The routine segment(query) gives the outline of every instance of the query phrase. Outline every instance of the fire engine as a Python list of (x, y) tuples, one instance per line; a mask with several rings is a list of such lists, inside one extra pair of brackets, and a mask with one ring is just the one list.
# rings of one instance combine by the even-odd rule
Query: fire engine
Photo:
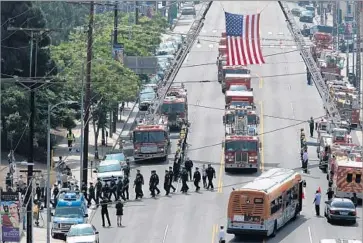
[(227, 106), (233, 105), (240, 106), (253, 106), (254, 100), (254, 98), (253, 91), (241, 91), (228, 90), (225, 94), (225, 101)]
[(159, 159), (166, 160), (168, 155), (169, 146), (170, 146), (169, 130), (167, 117), (162, 116), (157, 123), (152, 125), (145, 123), (139, 123), (133, 131), (132, 136), (134, 151), (134, 157), (136, 161), (140, 160), (155, 159)]
[(172, 129), (180, 130), (185, 123), (186, 125), (188, 118), (187, 92), (183, 85), (172, 85), (168, 91), (161, 107), (161, 113), (168, 117), (168, 126)]
[(248, 115), (240, 116), (237, 110), (227, 110), (223, 120), (225, 127), (225, 140), (223, 144), (224, 148), (225, 171), (228, 172), (232, 170), (241, 170), (252, 169), (257, 172), (259, 167), (260, 161), (260, 144), (257, 132), (257, 120), (255, 126), (248, 125)]
[(352, 143), (352, 138), (349, 134), (348, 130), (344, 128), (333, 128), (332, 131), (333, 143), (340, 143), (344, 144), (348, 143)]

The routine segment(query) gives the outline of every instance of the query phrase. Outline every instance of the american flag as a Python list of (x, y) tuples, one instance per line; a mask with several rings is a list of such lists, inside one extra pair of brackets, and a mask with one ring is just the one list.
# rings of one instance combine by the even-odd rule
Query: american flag
[(233, 14), (225, 12), (226, 27), (227, 47), (227, 66), (244, 66), (252, 64), (264, 64), (265, 62), (261, 50), (259, 29), (260, 21), (260, 14), (246, 15)]

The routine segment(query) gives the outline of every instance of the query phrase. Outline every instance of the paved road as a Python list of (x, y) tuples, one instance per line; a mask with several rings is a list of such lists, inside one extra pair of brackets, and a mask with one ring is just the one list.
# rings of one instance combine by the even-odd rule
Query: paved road
[[(216, 171), (215, 192), (205, 191), (195, 193), (191, 182), (189, 195), (182, 195), (178, 192), (169, 197), (160, 196), (157, 200), (146, 198), (139, 202), (130, 202), (125, 206), (124, 229), (113, 227), (104, 229), (100, 227), (100, 215), (98, 211), (91, 222), (99, 229), (102, 241), (111, 243), (126, 242), (130, 243), (143, 242), (173, 242), (177, 243), (194, 242), (217, 242), (215, 227), (226, 224), (226, 211), (229, 194), (233, 187), (237, 188), (255, 177), (256, 175), (225, 174), (221, 157), (221, 142), (223, 138), (223, 129), (222, 120), (224, 101), (220, 86), (216, 81), (217, 69), (215, 65), (205, 65), (194, 67), (182, 68), (175, 81), (185, 83), (188, 89), (189, 109), (189, 118), (192, 125), (189, 137), (189, 157), (201, 168), (201, 164), (212, 163)], [(263, 48), (267, 64), (251, 67), (252, 73), (262, 77), (254, 79), (253, 85), (259, 110), (265, 115), (261, 117), (261, 139), (263, 143), (263, 170), (278, 167), (294, 168), (299, 171), (299, 128), (308, 128), (306, 121), (310, 116), (317, 117), (324, 115), (320, 98), (314, 86), (306, 86), (306, 75), (289, 75), (290, 74), (304, 72), (305, 68), (298, 53), (294, 52), (284, 54), (285, 48)], [(283, 35), (284, 40), (290, 38), (282, 13), (276, 2), (214, 2), (207, 15), (200, 39), (200, 44), (194, 46), (184, 66), (196, 65), (215, 62), (218, 50), (217, 39), (205, 36), (219, 35), (224, 29), (224, 10), (239, 13), (255, 13), (263, 9), (261, 20), (261, 34), (263, 38), (278, 39)], [(298, 220), (282, 229), (275, 238), (266, 240), (266, 242), (309, 242), (309, 231), (314, 242), (326, 237), (361, 238), (360, 225), (343, 227), (329, 225), (324, 218), (316, 218), (313, 213), (312, 203), (314, 191), (320, 186), (325, 190), (326, 184), (325, 175), (312, 165), (310, 175), (305, 177), (307, 183), (306, 198), (302, 216)], [(162, 181), (164, 165), (152, 165), (158, 172)], [(251, 242), (244, 239), (234, 239), (232, 235), (228, 235), (227, 242)], [(149, 179), (150, 167), (143, 165), (142, 170), (146, 179)], [(204, 83), (192, 82), (200, 80), (212, 80), (216, 82)], [(315, 155), (311, 152), (311, 163), (316, 164)], [(279, 45), (279, 40), (271, 40), (270, 45)], [(110, 209), (110, 212), (115, 225), (114, 209)], [(284, 75), (271, 78), (265, 77), (272, 75)], [(302, 121), (302, 125), (292, 126)], [(211, 107), (208, 109), (199, 106)], [(148, 191), (145, 185), (144, 192)]]

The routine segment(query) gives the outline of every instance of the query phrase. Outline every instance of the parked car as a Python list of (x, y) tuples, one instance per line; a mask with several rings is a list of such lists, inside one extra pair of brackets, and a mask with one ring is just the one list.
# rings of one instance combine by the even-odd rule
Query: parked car
[(186, 16), (184, 15), (194, 16), (195, 18), (196, 14), (196, 11), (193, 5), (191, 8), (190, 6), (185, 6), (187, 7), (182, 7), (181, 12), (182, 17), (183, 15)]
[(300, 22), (307, 23), (313, 23), (314, 17), (312, 13), (313, 12), (307, 11), (303, 11), (299, 19)]
[(291, 11), (291, 12), (294, 16), (299, 17), (301, 16), (302, 10), (301, 8), (293, 8)]
[(325, 202), (326, 205), (324, 215), (329, 223), (333, 221), (347, 221), (352, 223), (355, 224), (356, 222), (357, 217), (356, 208), (354, 204), (350, 199), (342, 198), (333, 198), (332, 200), (328, 201)]
[(92, 171), (95, 173), (97, 173), (97, 179), (100, 179), (102, 183), (105, 183), (110, 181), (114, 179), (116, 180), (120, 177), (122, 177), (124, 176), (122, 168), (122, 163), (121, 163), (117, 160), (104, 160), (100, 162), (96, 170)]
[(104, 159), (105, 161), (110, 160), (118, 160), (121, 164), (122, 167), (125, 167), (126, 165), (126, 158), (124, 154), (122, 153), (112, 153), (110, 154), (106, 154)]
[(99, 233), (96, 229), (92, 224), (77, 224), (72, 226), (67, 234), (66, 239), (66, 243), (81, 243), (85, 242), (100, 243)]

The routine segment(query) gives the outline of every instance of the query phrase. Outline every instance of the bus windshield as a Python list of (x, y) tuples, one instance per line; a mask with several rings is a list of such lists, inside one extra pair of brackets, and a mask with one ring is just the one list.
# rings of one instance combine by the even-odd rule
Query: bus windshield
[(161, 108), (163, 114), (167, 113), (165, 114), (176, 113), (183, 113), (185, 110), (185, 104), (183, 103), (178, 103), (166, 104), (164, 103)]
[(135, 143), (156, 143), (165, 141), (165, 132), (163, 131), (136, 131), (138, 132), (134, 132), (134, 136), (133, 139)]
[(258, 150), (258, 146), (257, 141), (248, 141), (241, 140), (237, 141), (226, 141), (225, 146), (225, 150), (228, 151), (256, 151)]

